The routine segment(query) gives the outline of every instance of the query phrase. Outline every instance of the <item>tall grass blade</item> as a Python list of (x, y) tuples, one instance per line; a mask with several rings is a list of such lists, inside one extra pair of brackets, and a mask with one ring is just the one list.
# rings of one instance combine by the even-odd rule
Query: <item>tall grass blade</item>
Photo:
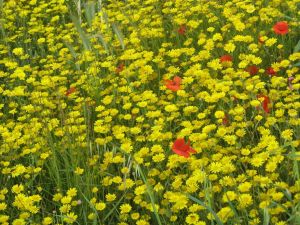
[(223, 223), (215, 212), (208, 206), (203, 202), (200, 200), (188, 194), (187, 193), (187, 197), (193, 201), (206, 208), (214, 217), (218, 225), (224, 225)]
[(109, 217), (115, 210), (120, 204), (123, 199), (127, 193), (125, 192), (115, 205), (113, 207), (106, 215), (103, 220), (104, 221), (106, 221)]
[(111, 53), (109, 49), (108, 45), (101, 34), (99, 33), (96, 34), (91, 37), (93, 38), (97, 38), (100, 43), (101, 43), (105, 50), (107, 54), (110, 54)]
[(294, 49), (294, 53), (299, 52), (300, 50), (300, 39)]
[(273, 204), (280, 207), (285, 210), (285, 211), (289, 216), (289, 217), (293, 216), (289, 213), (289, 209), (285, 206), (281, 204), (274, 201), (271, 201), (272, 203)]
[(86, 19), (88, 23), (89, 26), (91, 26), (93, 21), (95, 17), (96, 11), (96, 3), (92, 1), (87, 1), (89, 2), (85, 3), (84, 8), (85, 6), (85, 12), (84, 10), (86, 18)]
[(64, 42), (64, 43), (70, 52), (73, 58), (76, 59), (77, 57), (77, 55), (73, 47), (70, 43)]
[(263, 218), (264, 216), (263, 221), (263, 225), (269, 225), (270, 221), (270, 215), (267, 208), (264, 208)]
[(125, 49), (124, 39), (122, 34), (120, 30), (116, 24), (112, 24), (112, 28), (116, 35), (120, 43), (123, 50)]
[(79, 19), (75, 16), (71, 14), (70, 16), (76, 29), (79, 34), (80, 38), (82, 41), (83, 47), (84, 45), (85, 50), (91, 50), (91, 44), (87, 34), (85, 32), (81, 26)]
[(150, 198), (151, 204), (153, 208), (156, 219), (159, 225), (162, 225), (162, 223), (159, 215), (155, 205), (155, 201), (154, 196), (153, 194), (151, 185), (149, 184), (142, 170), (139, 165), (137, 165), (137, 169), (139, 172), (143, 180), (146, 185), (147, 188), (147, 192)]

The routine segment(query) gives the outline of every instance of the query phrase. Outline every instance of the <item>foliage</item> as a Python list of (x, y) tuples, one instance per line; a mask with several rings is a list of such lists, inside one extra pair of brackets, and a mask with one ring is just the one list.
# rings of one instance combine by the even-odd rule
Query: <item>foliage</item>
[(228, 1), (224, 0), (140, 0), (110, 1), (93, 0), (9, 0), (0, 2), (0, 181), (0, 225), (44, 224), (116, 224), (120, 225), (179, 224), (277, 224), (300, 224), (300, 174), (299, 169), (300, 147), (299, 91), (300, 87), (299, 18), (299, 0)]

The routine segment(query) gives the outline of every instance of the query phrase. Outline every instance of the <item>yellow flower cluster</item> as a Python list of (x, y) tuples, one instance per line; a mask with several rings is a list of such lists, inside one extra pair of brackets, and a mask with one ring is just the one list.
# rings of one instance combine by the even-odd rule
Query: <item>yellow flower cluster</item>
[(196, 0), (97, 1), (93, 0), (70, 1), (64, 0), (7, 0), (0, 3), (0, 184), (0, 225), (98, 224), (135, 225), (166, 224), (264, 224), (270, 220), (270, 224), (295, 224), (299, 218), (298, 211), (300, 199), (300, 114), (299, 31), (299, 0), (242, 1)]

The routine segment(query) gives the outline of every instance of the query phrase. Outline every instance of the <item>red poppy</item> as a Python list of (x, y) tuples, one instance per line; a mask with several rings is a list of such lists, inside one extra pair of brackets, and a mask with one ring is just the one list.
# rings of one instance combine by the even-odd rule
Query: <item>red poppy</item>
[(296, 78), (292, 77), (289, 77), (288, 80), (288, 86), (290, 90), (294, 90), (293, 89), (292, 81)]
[(173, 152), (181, 156), (185, 156), (183, 157), (188, 158), (192, 153), (196, 153), (196, 151), (190, 146), (190, 142), (189, 140), (186, 144), (185, 141), (183, 138), (180, 138), (174, 141), (172, 148)]
[(289, 29), (288, 23), (284, 21), (279, 21), (281, 22), (277, 22), (273, 27), (273, 31), (277, 34), (284, 35), (288, 33), (289, 32), (288, 27)]
[(250, 75), (255, 75), (259, 72), (259, 68), (257, 66), (253, 65), (248, 67), (247, 66), (246, 71), (250, 73)]
[(235, 102), (239, 100), (238, 99), (236, 96), (232, 96), (232, 100)]
[(184, 35), (186, 33), (186, 29), (187, 29), (185, 25), (180, 25), (179, 29), (177, 30), (180, 35)]
[(116, 73), (119, 73), (124, 70), (125, 64), (124, 63), (120, 63), (117, 67), (116, 69)]
[(275, 70), (271, 67), (270, 67), (266, 69), (266, 73), (270, 76), (275, 76), (276, 74)]
[(90, 107), (94, 106), (96, 103), (95, 101), (91, 100), (87, 101), (86, 100), (86, 105)]
[(179, 76), (176, 76), (172, 79), (174, 80), (166, 80), (165, 83), (166, 87), (171, 90), (174, 91), (178, 91), (180, 89), (181, 79)]
[(268, 96), (261, 94), (257, 96), (258, 100), (259, 98), (263, 98), (262, 105), (263, 110), (267, 113), (271, 113), (270, 112), (269, 106), (268, 106), (270, 102), (270, 98)]
[(225, 126), (229, 125), (229, 118), (228, 114), (225, 114), (225, 116), (222, 120), (222, 124)]
[(233, 57), (230, 55), (224, 55), (220, 57), (220, 59), (221, 63), (226, 62), (232, 62), (233, 61)]
[(65, 96), (68, 96), (76, 91), (76, 88), (75, 87), (71, 87), (66, 91)]
[(262, 44), (265, 42), (262, 37), (263, 36), (259, 36), (258, 41), (261, 45)]

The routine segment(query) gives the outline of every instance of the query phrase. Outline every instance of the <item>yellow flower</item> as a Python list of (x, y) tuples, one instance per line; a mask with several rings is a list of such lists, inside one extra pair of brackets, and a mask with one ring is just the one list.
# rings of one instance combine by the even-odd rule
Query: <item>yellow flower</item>
[(61, 193), (58, 193), (53, 196), (53, 201), (60, 201), (62, 198), (63, 197)]
[(241, 192), (248, 192), (252, 186), (253, 185), (249, 182), (244, 182), (238, 186), (238, 190)]
[(89, 221), (90, 220), (94, 220), (96, 218), (96, 214), (94, 213), (90, 213), (88, 216)]
[(175, 222), (176, 221), (178, 217), (174, 215), (173, 214), (170, 218), (171, 223), (172, 222)]
[(165, 159), (165, 155), (163, 153), (159, 153), (159, 154), (154, 155), (152, 158), (154, 162), (160, 162), (164, 160)]
[(222, 200), (225, 202), (231, 201), (231, 202), (235, 200), (237, 197), (236, 193), (232, 191), (228, 191), (223, 195)]
[(128, 204), (125, 203), (121, 205), (120, 208), (121, 212), (119, 213), (123, 214), (128, 213), (131, 211), (132, 207)]
[(135, 220), (139, 219), (140, 215), (139, 213), (132, 213), (131, 216), (132, 219)]
[(150, 223), (145, 220), (138, 220), (136, 223), (136, 225), (150, 225)]
[(136, 187), (134, 193), (137, 195), (141, 195), (145, 193), (146, 189), (146, 185), (144, 185)]
[(85, 170), (79, 167), (76, 167), (75, 171), (73, 172), (78, 175), (82, 175), (84, 171)]
[(51, 217), (45, 217), (42, 222), (43, 225), (48, 225), (52, 223), (53, 221)]
[(165, 107), (165, 111), (168, 112), (174, 112), (178, 110), (177, 106), (173, 104), (172, 105), (168, 105)]
[(222, 169), (222, 164), (219, 162), (214, 162), (210, 164), (210, 171), (213, 173), (217, 173), (221, 171)]
[(185, 220), (187, 224), (196, 224), (198, 222), (199, 218), (198, 214), (194, 213), (192, 213), (188, 215)]
[(20, 164), (19, 164), (17, 165), (16, 165), (13, 172), (12, 173), (12, 177), (16, 177), (21, 175), (22, 174), (26, 172), (26, 167)]
[(15, 219), (12, 223), (12, 225), (25, 225), (26, 223), (24, 219)]
[(24, 186), (22, 184), (18, 185), (17, 184), (12, 187), (12, 192), (18, 194), (24, 190)]
[(238, 199), (239, 203), (239, 205), (241, 208), (245, 208), (251, 205), (252, 205), (253, 201), (252, 196), (249, 194), (241, 194)]
[(62, 204), (68, 204), (72, 201), (72, 197), (70, 196), (64, 196), (66, 197), (62, 197), (60, 201), (61, 201)]
[(68, 223), (69, 224), (73, 224), (76, 220), (78, 216), (74, 213), (72, 212), (71, 212), (67, 214), (65, 218), (64, 216), (64, 222)]
[(6, 224), (4, 225), (8, 225), (10, 224), (6, 222), (9, 220), (9, 216), (5, 215), (0, 215), (0, 222), (4, 224), (2, 225)]
[(95, 204), (95, 208), (96, 210), (101, 211), (105, 209), (106, 208), (106, 204), (102, 202), (97, 203)]
[(234, 135), (226, 135), (222, 138), (230, 145), (234, 145), (236, 142), (237, 137)]
[(222, 64), (221, 64), (219, 59), (215, 59), (207, 63), (207, 66), (214, 70), (218, 70), (222, 69)]
[(256, 157), (255, 157), (251, 159), (251, 163), (253, 166), (258, 167), (262, 166), (265, 161), (265, 159), (263, 159), (259, 156), (258, 156)]
[(121, 146), (121, 148), (124, 152), (129, 153), (133, 150), (133, 145), (132, 147), (131, 143), (123, 143)]
[(277, 39), (275, 38), (271, 38), (267, 40), (266, 39), (265, 44), (268, 48), (269, 47), (273, 45), (277, 42)]
[(112, 102), (113, 98), (113, 96), (105, 96), (103, 100), (102, 99), (103, 104), (108, 105)]
[(77, 191), (76, 188), (71, 188), (67, 191), (67, 195), (70, 197), (75, 197), (77, 195)]
[(235, 52), (234, 51), (236, 47), (235, 44), (231, 43), (227, 43), (224, 47), (224, 50), (228, 52), (229, 53)]
[(14, 55), (19, 56), (20, 56), (24, 54), (24, 52), (23, 48), (14, 48), (12, 52), (13, 52)]
[(234, 213), (230, 207), (223, 207), (217, 214), (219, 218), (220, 218), (222, 222), (226, 223), (228, 219), (234, 216)]
[(42, 153), (40, 156), (41, 159), (45, 159), (49, 157), (49, 153)]
[(225, 113), (222, 111), (216, 111), (215, 113), (215, 117), (218, 119), (223, 119), (225, 117)]
[(287, 129), (283, 131), (282, 130), (281, 136), (283, 139), (288, 140), (292, 140), (293, 132), (293, 130), (291, 129)]
[(0, 205), (0, 211), (4, 211), (7, 207), (7, 204), (3, 202), (1, 202)]

